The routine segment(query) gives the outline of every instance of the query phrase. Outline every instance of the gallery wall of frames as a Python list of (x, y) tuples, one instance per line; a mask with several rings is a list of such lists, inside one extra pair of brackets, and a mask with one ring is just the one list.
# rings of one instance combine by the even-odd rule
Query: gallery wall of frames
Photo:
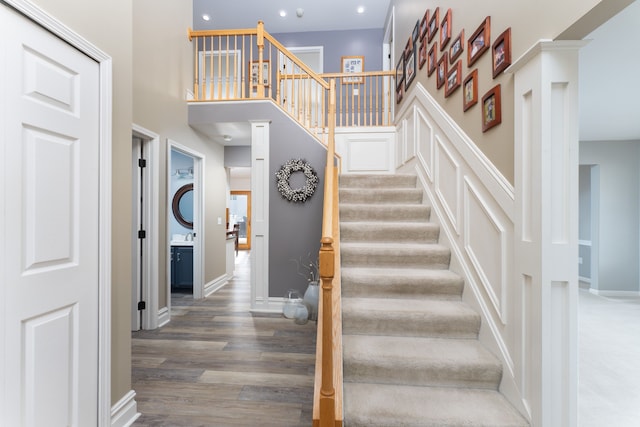
[[(445, 98), (460, 96), (462, 110), (467, 114), (479, 109), (475, 105), (480, 104), (481, 125), (483, 133), (500, 124), (502, 120), (501, 99), (501, 84), (496, 84), (489, 88), (478, 88), (479, 73), (490, 73), (495, 80), (511, 63), (511, 27), (504, 30), (491, 42), (491, 16), (484, 18), (469, 36), (465, 37), (465, 28), (453, 33), (453, 18), (451, 8), (441, 13), (439, 6), (434, 9), (427, 9), (422, 17), (418, 19), (409, 37), (396, 65), (396, 102), (400, 103), (418, 73), (425, 72), (429, 78), (436, 78), (436, 90), (443, 90)], [(489, 50), (492, 54), (491, 69), (480, 69), (475, 62)], [(479, 92), (484, 94), (479, 100)]]

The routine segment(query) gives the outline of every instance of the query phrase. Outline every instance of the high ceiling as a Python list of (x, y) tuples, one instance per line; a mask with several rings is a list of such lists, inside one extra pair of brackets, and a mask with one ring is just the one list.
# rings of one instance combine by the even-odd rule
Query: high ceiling
[[(637, 82), (636, 74), (640, 68), (640, 57), (637, 53), (637, 48), (640, 44), (640, 0), (635, 2), (585, 38), (592, 41), (580, 51), (580, 140), (640, 140), (640, 109), (635, 101), (640, 100), (640, 86)], [(390, 0), (238, 0), (227, 2), (219, 0), (194, 0), (194, 29), (247, 28), (255, 27), (258, 20), (264, 20), (266, 29), (271, 33), (319, 31), (374, 28), (383, 28), (388, 11)], [(219, 137), (213, 138), (224, 145), (248, 145), (250, 136), (247, 128), (230, 122), (211, 126), (222, 128), (215, 131)], [(230, 135), (234, 138), (229, 142), (223, 142), (220, 135)], [(302, 18), (296, 17), (297, 8), (303, 9)], [(357, 6), (364, 6), (364, 13), (357, 14)], [(209, 22), (202, 19), (203, 13), (210, 16)], [(288, 12), (284, 18), (278, 14), (281, 10)]]
[[(251, 28), (257, 25), (258, 20), (262, 20), (265, 24), (265, 29), (271, 33), (322, 31), (356, 29), (383, 28), (385, 19), (387, 15), (390, 0), (239, 0), (231, 1), (211, 0), (193, 0), (194, 22), (194, 30), (238, 28)], [(205, 22), (202, 18), (203, 14), (207, 14), (211, 20)], [(358, 13), (359, 6), (364, 8), (363, 13)], [(297, 17), (297, 11), (301, 11), (303, 16)], [(279, 16), (281, 11), (287, 14), (283, 17)]]

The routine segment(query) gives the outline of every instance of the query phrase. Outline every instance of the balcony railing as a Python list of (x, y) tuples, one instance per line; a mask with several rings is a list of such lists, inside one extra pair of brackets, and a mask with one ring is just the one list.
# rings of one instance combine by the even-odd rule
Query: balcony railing
[(393, 122), (393, 92), (395, 73), (391, 71), (374, 71), (358, 73), (333, 73), (317, 74), (264, 30), (263, 24), (259, 23), (257, 28), (232, 30), (188, 31), (194, 46), (194, 76), (193, 101), (218, 101), (260, 99), (271, 99), (298, 122), (326, 144), (328, 104), (328, 81), (336, 79), (336, 127), (368, 126), (391, 126)]

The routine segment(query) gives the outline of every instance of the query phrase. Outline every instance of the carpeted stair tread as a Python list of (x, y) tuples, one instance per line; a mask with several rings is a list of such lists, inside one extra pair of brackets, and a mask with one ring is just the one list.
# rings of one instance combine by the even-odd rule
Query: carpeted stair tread
[(423, 194), (421, 190), (414, 188), (387, 188), (377, 189), (355, 188), (341, 188), (339, 191), (339, 196), (341, 203), (379, 204), (422, 204)]
[(343, 188), (373, 188), (387, 187), (394, 188), (415, 188), (417, 179), (416, 175), (406, 174), (396, 174), (392, 175), (386, 174), (342, 174), (339, 179), (339, 185)]
[(446, 269), (449, 267), (450, 255), (450, 250), (442, 245), (431, 243), (405, 243), (399, 242), (381, 243), (359, 242), (341, 242), (341, 262), (343, 266), (348, 267), (353, 266), (392, 267), (402, 266), (411, 267), (435, 268)]
[(408, 223), (398, 222), (348, 222), (342, 223), (340, 227), (341, 241), (395, 242), (422, 242), (437, 243), (439, 235), (439, 225), (426, 222), (417, 222)]
[(400, 386), (364, 383), (344, 383), (345, 427), (371, 426), (400, 427), (423, 427), (427, 426), (450, 427), (470, 426), (479, 427), (523, 427), (530, 425), (498, 391), (465, 388)]
[(502, 367), (499, 361), (475, 339), (447, 339), (383, 336), (343, 335), (344, 378), (346, 382), (355, 382), (433, 386), (444, 386), (482, 388), (497, 390), (502, 376)]
[(476, 338), (480, 327), (480, 316), (466, 304), (461, 301), (422, 299), (351, 298), (342, 298), (342, 305), (343, 334), (362, 334), (398, 336), (442, 337), (463, 338)]
[(382, 204), (376, 205), (357, 203), (348, 204), (341, 200), (339, 209), (340, 219), (341, 223), (352, 221), (391, 221), (400, 222), (423, 221), (428, 221), (430, 217), (430, 206), (418, 204), (403, 205), (391, 204)]
[(449, 270), (441, 269), (407, 268), (352, 268), (344, 267), (341, 271), (342, 289), (343, 297), (355, 297), (418, 298), (428, 297), (432, 298), (459, 299), (463, 290), (464, 282), (462, 278)]

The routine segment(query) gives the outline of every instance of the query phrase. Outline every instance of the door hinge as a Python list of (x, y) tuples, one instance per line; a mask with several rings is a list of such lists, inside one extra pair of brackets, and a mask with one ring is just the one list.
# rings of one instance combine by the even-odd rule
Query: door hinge
[(145, 301), (141, 301), (139, 302), (138, 303), (138, 310), (145, 310), (146, 308), (146, 303)]
[(146, 238), (146, 231), (144, 230), (139, 230), (138, 233), (138, 237), (139, 239), (143, 239)]
[(138, 162), (139, 167), (142, 168), (146, 167), (146, 163), (147, 163), (146, 159), (139, 159)]

